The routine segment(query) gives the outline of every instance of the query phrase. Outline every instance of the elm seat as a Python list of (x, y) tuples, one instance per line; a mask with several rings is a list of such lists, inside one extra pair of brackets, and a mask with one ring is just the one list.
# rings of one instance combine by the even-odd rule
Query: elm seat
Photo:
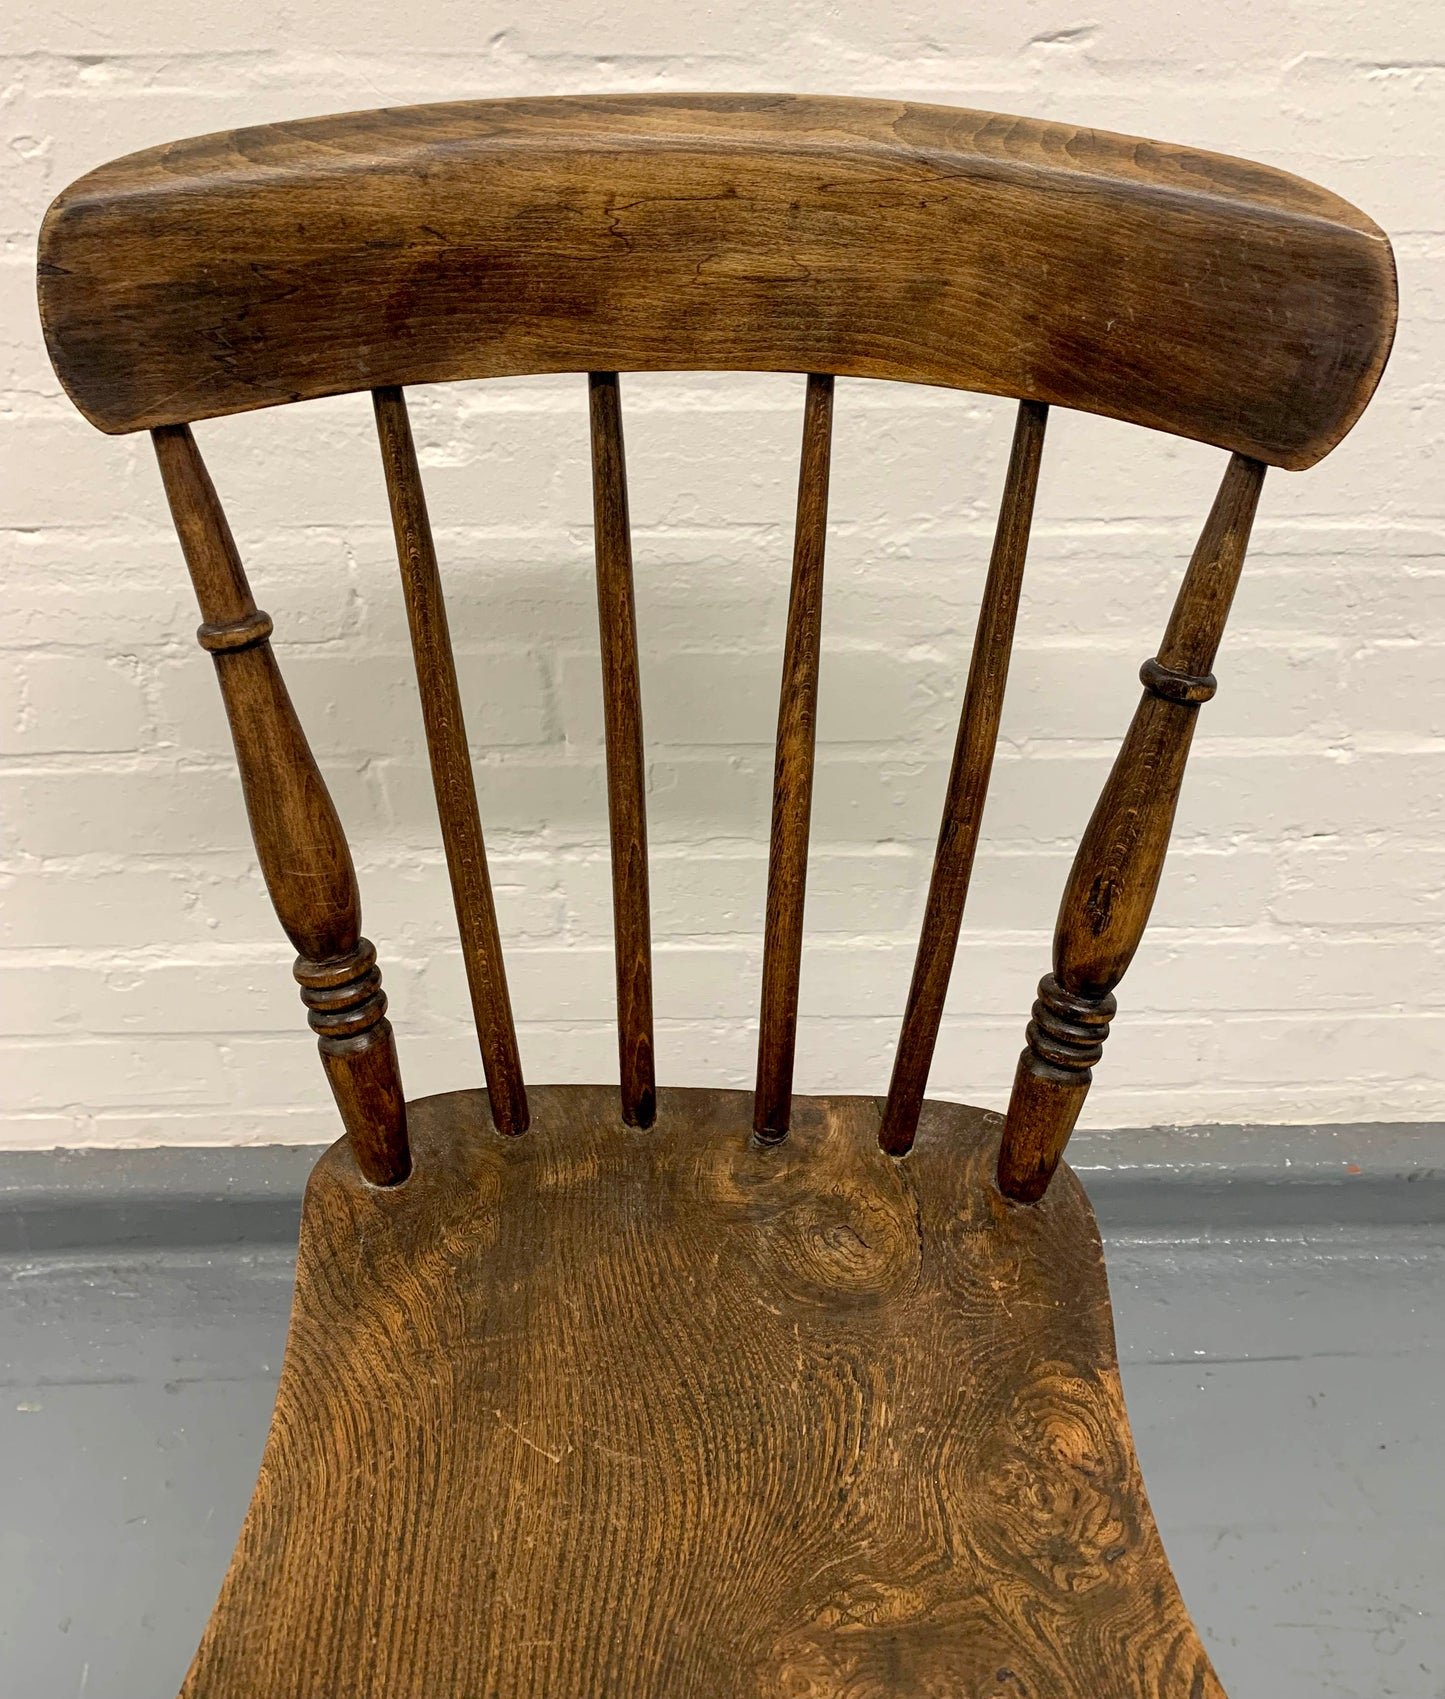
[(400, 1188), (368, 1187), (342, 1142), (319, 1162), (307, 1192), (295, 1305), (272, 1433), (235, 1559), (185, 1691), (209, 1699), (307, 1693), (743, 1699), (895, 1699), (904, 1694), (1050, 1699), (1221, 1694), (1171, 1575), (1145, 1495), (1124, 1412), (1100, 1240), (1082, 1186), (1065, 1169), (1036, 1207), (1007, 1203), (993, 1184), (1001, 1116), (931, 1101), (907, 1162), (880, 1151), (876, 1099), (796, 1097), (789, 1140), (773, 1149), (753, 1140), (748, 1093), (663, 1088), (651, 1130), (626, 1129), (610, 1087), (540, 1087), (525, 1138), (498, 1138), (481, 1091), (424, 1099), (408, 1106), (415, 1174)]
[[(40, 233), (39, 302), (54, 367), (82, 413), (106, 432), (149, 429), (229, 718), (256, 847), (347, 1136), (317, 1163), (304, 1204), (294, 1315), (256, 1495), (183, 1694), (192, 1699), (1205, 1699), (1222, 1692), (1175, 1587), (1144, 1493), (1123, 1406), (1099, 1236), (1084, 1192), (1062, 1161), (1148, 916), (1267, 467), (1310, 467), (1351, 429), (1379, 381), (1395, 327), (1390, 245), (1369, 218), (1321, 188), (1253, 163), (1057, 124), (903, 103), (727, 94), (482, 102), (304, 120), (177, 143), (101, 167), (61, 194)], [(1018, 410), (915, 965), (886, 1097), (809, 1097), (793, 1093), (836, 376), (918, 382), (1016, 397)], [(797, 518), (779, 708), (755, 1092), (656, 1088), (643, 736), (619, 372), (692, 368), (806, 373)], [(619, 1087), (528, 1086), (523, 1076), (447, 618), (403, 386), (531, 372), (587, 373), (616, 953)], [(1005, 1116), (925, 1098), (989, 787), (1050, 407), (1076, 408), (1213, 444), (1229, 457), (1118, 755), (1080, 840)], [(292, 705), (191, 423), (230, 412), (370, 389), (485, 1089), (408, 1102), (346, 838)]]

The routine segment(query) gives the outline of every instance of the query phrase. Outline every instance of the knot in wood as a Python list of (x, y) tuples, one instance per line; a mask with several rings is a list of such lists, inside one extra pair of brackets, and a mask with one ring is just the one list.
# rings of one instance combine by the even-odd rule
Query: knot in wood
[(1193, 675), (1163, 666), (1157, 658), (1150, 658), (1142, 664), (1139, 675), (1141, 682), (1150, 693), (1163, 700), (1194, 705), (1209, 701), (1217, 691), (1217, 680), (1213, 674)]
[(1088, 1069), (1100, 1060), (1109, 1025), (1118, 1007), (1112, 992), (1095, 998), (1066, 991), (1050, 973), (1041, 980), (1026, 1036), (1031, 1049), (1042, 1059), (1058, 1067), (1076, 1070)]
[(255, 609), (235, 620), (221, 623), (204, 623), (198, 628), (197, 639), (200, 645), (210, 653), (226, 653), (247, 649), (269, 640), (274, 629), (271, 617), (263, 610)]

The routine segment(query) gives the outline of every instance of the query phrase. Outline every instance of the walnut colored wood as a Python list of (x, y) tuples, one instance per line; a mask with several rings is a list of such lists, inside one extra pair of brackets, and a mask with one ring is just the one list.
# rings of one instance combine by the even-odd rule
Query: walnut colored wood
[(644, 1136), (620, 1127), (610, 1087), (534, 1087), (532, 1131), (520, 1141), (492, 1136), (480, 1092), (414, 1102), (415, 1175), (402, 1189), (367, 1190), (340, 1146), (321, 1159), (307, 1191), (291, 1333), (260, 1479), (217, 1609), (183, 1690), (186, 1699), (885, 1699), (1223, 1699), (1169, 1570), (1140, 1476), (1124, 1410), (1099, 1236), (1083, 1190), (1067, 1170), (1036, 1209), (1013, 1208), (992, 1187), (1000, 1117), (954, 1104), (928, 1103), (906, 1164), (880, 1152), (875, 1099), (798, 1098), (788, 1141), (759, 1146), (744, 1093), (662, 1089), (655, 1128)]
[(1389, 244), (1368, 217), (1325, 190), (1259, 164), (1068, 125), (909, 103), (791, 95), (647, 95), (459, 103), (271, 124), (175, 143), (105, 165), (66, 189), (48, 213), (40, 242), (41, 312), (53, 363), (76, 404), (102, 430), (121, 431), (372, 387), (551, 371), (706, 369), (810, 371), (951, 385), (1103, 413), (1296, 468), (1312, 464), (1348, 430), (1374, 389), (1393, 335), (1396, 284)]
[(616, 372), (593, 372), (589, 377), (596, 559), (608, 786), (622, 1112), (627, 1125), (649, 1127), (656, 1115), (649, 886), (645, 802), (645, 771), (630, 528), (619, 382)]
[(811, 374), (807, 381), (790, 599), (787, 620), (775, 759), (754, 1120), (755, 1131), (764, 1140), (780, 1140), (788, 1132), (796, 1035), (814, 762), (834, 381), (830, 375)]
[(528, 1106), (512, 1012), (443, 593), (405, 398), (400, 388), (376, 389), (373, 399), (420, 694), (434, 788), (474, 1018), (495, 1124), (502, 1133), (519, 1134), (528, 1126)]
[(335, 808), (307, 744), (270, 646), (271, 619), (257, 608), (219, 499), (188, 426), (159, 427), (152, 434), (164, 487), (203, 616), (197, 639), (212, 655), (230, 726), (257, 856), (280, 924), (299, 953), (294, 969), (328, 1078), (361, 1171), (374, 1184), (388, 1186), (405, 1179), (410, 1167), (406, 1114), (394, 1042), (374, 949), (360, 934), (360, 903), (352, 860)]
[(1047, 420), (1047, 406), (1024, 401), (1019, 408), (1003, 498), (977, 625), (966, 690), (915, 965), (898, 1044), (880, 1136), (884, 1149), (899, 1156), (912, 1147), (954, 962), (998, 736)]
[(1161, 875), (1199, 706), (1214, 694), (1213, 664), (1242, 567), (1265, 469), (1259, 461), (1235, 454), (1231, 459), (1180, 589), (1159, 655), (1140, 668), (1145, 692), (1080, 843), (1056, 922), (1053, 972), (1041, 981), (1012, 1093), (1000, 1156), (999, 1185), (1009, 1197), (1030, 1202), (1043, 1195), (1078, 1117), (1115, 1008), (1113, 995), (1143, 936)]
[[(1319, 187), (1252, 163), (1064, 125), (907, 103), (773, 95), (638, 95), (461, 103), (275, 124), (182, 142), (105, 165), (61, 194), (40, 233), (39, 306), (54, 367), (80, 410), (104, 431), (151, 429), (231, 721), (254, 837), (348, 1137), (321, 1158), (306, 1194), (292, 1329), (260, 1477), (234, 1559), (183, 1693), (195, 1699), (1224, 1699), (1159, 1547), (1124, 1415), (1098, 1232), (1078, 1182), (1061, 1162), (1157, 888), (1192, 736), (1238, 577), (1266, 463), (1303, 468), (1330, 450), (1361, 413), (1386, 362), (1397, 312), (1390, 245), (1369, 218)], [(1020, 409), (889, 1100), (792, 1097), (813, 771), (834, 375), (919, 382), (1015, 397)], [(618, 372), (699, 369), (809, 373), (775, 770), (756, 1093), (655, 1089), (643, 736)], [(533, 1088), (528, 1116), (440, 579), (402, 385), (556, 371), (589, 373), (622, 1089)], [(406, 1103), (344, 835), (294, 714), (188, 420), (367, 388), (373, 393), (449, 869), (489, 1089)], [(987, 796), (1049, 405), (1090, 411), (1215, 444), (1233, 455), (1071, 873), (1007, 1115), (923, 1100)]]

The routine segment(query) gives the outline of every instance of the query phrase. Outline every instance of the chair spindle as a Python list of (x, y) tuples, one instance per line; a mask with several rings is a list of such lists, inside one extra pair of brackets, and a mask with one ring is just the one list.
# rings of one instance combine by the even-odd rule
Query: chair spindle
[(521, 1134), (528, 1127), (529, 1113), (509, 995), (442, 586), (405, 398), (399, 386), (375, 388), (373, 402), (393, 524), (436, 799), (477, 1036), (485, 1072), (494, 1124), (504, 1134)]
[(1182, 583), (1158, 655), (1140, 668), (1144, 693), (1078, 848), (1056, 923), (1052, 973), (1042, 979), (1012, 1091), (999, 1157), (998, 1180), (1004, 1194), (1026, 1204), (1043, 1196), (1079, 1115), (1116, 1006), (1113, 994), (1141, 941), (1160, 878), (1199, 707), (1216, 693), (1213, 665), (1241, 570), (1265, 469), (1262, 462), (1237, 454), (1232, 457)]
[(394, 1041), (374, 948), (360, 933), (360, 902), (352, 859), (338, 816), (306, 740), (270, 645), (272, 619), (257, 608), (223, 510), (188, 425), (173, 425), (151, 430), (164, 487), (204, 620), (197, 639), (212, 656), (228, 718), (257, 854), (277, 916), (299, 954), (293, 970), (358, 1167), (371, 1183), (387, 1186), (405, 1180), (411, 1168), (404, 1099)]
[(621, 1104), (627, 1125), (651, 1127), (656, 1114), (649, 882), (645, 802), (645, 772), (629, 510), (619, 380), (615, 371), (589, 374), (596, 567), (602, 671), (612, 878)]
[(907, 1153), (914, 1140), (953, 967), (999, 732), (1048, 413), (1046, 404), (1024, 401), (1019, 405), (1005, 487), (979, 615), (920, 939), (879, 1138), (880, 1145), (893, 1156)]
[(790, 601), (788, 611), (776, 747), (754, 1121), (755, 1134), (766, 1143), (785, 1138), (790, 1122), (814, 760), (834, 384), (832, 375), (813, 373), (807, 379)]

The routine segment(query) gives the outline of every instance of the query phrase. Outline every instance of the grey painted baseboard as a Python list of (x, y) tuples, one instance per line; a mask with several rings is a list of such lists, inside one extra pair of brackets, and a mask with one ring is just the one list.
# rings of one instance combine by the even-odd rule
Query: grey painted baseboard
[(68, 1250), (170, 1248), (248, 1244), (295, 1244), (305, 1182), (324, 1145), (216, 1148), (180, 1146), (135, 1150), (0, 1151), (0, 1254), (49, 1254)]
[[(1361, 1123), (1306, 1126), (1215, 1125), (1084, 1131), (1075, 1136), (1068, 1154), (1109, 1230), (1175, 1233), (1337, 1227), (1433, 1226), (1445, 1223), (1445, 1123)], [(295, 1243), (305, 1181), (323, 1146), (0, 1151), (0, 1254), (51, 1253), (82, 1249)]]
[(1329, 1227), (1404, 1227), (1445, 1225), (1445, 1123), (1339, 1123), (1296, 1126), (1220, 1124), (1079, 1132), (1070, 1143), (1067, 1157), (1090, 1191), (1105, 1229), (1171, 1232)]

